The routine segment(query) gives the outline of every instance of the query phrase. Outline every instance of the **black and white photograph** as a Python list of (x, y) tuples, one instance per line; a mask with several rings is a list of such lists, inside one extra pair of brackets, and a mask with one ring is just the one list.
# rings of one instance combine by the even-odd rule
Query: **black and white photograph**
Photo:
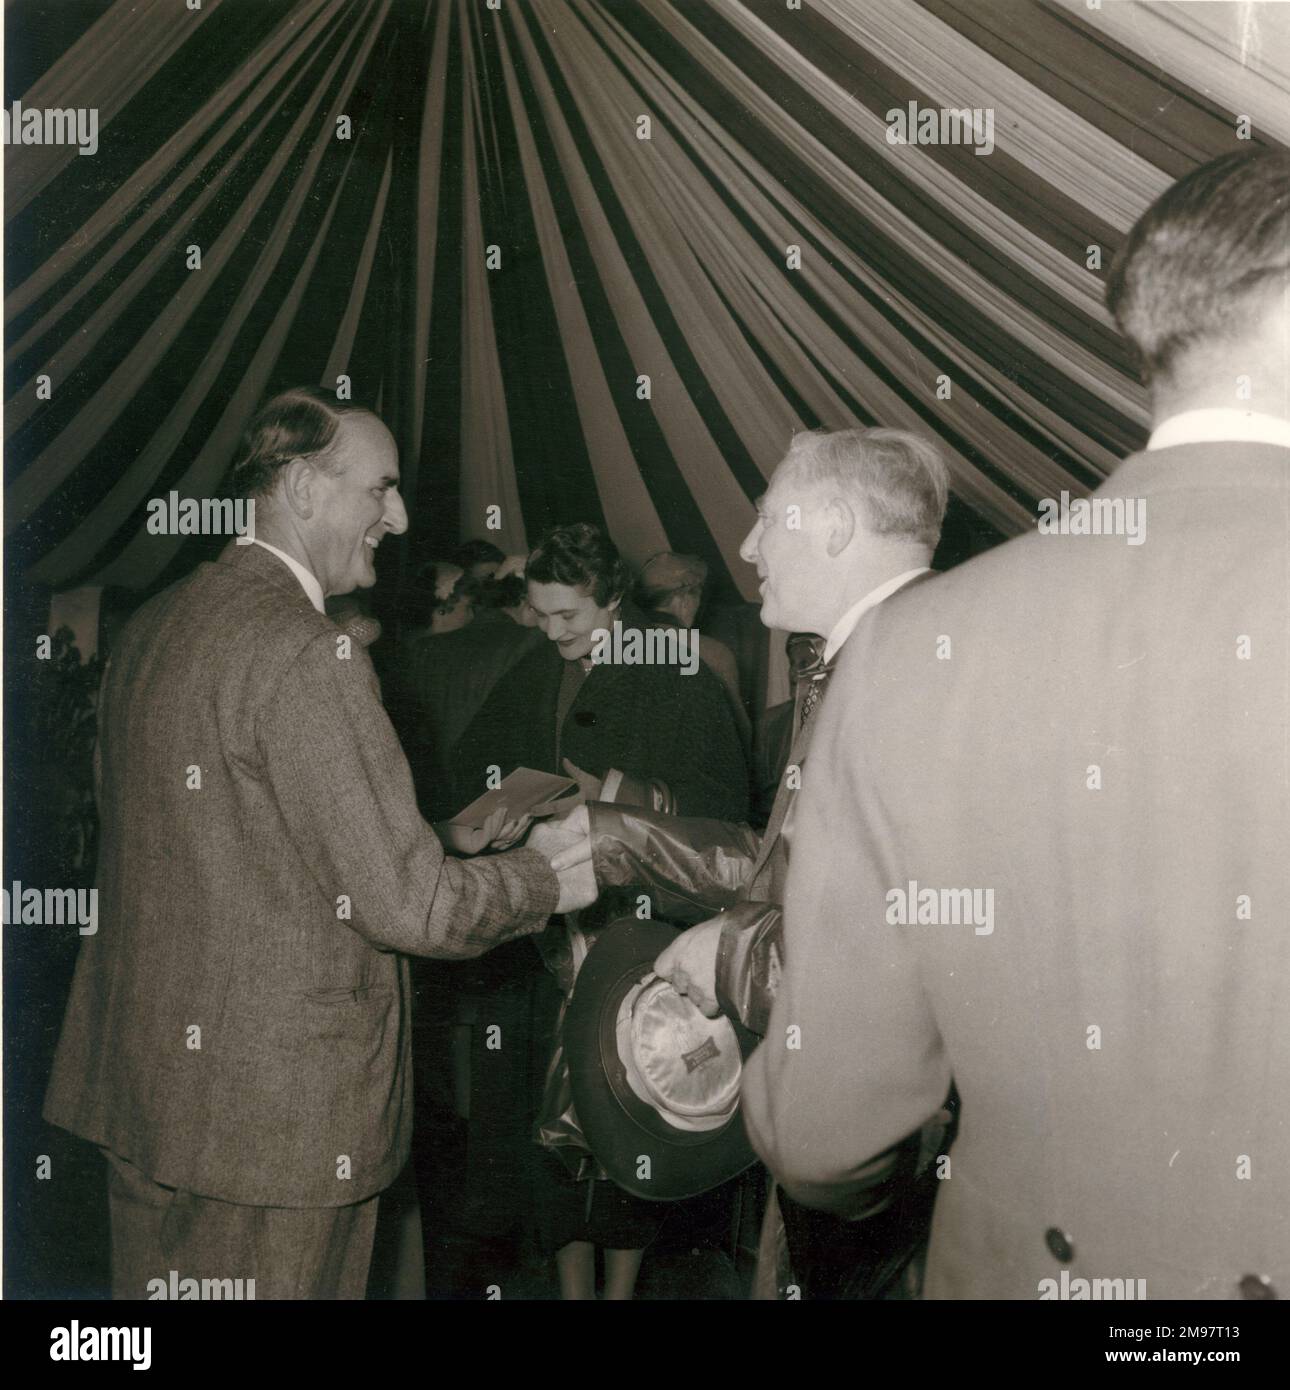
[[(4, 6), (3, 1291), (39, 1364), (107, 1361), (173, 1375), (205, 1357), (190, 1341), (163, 1344), (164, 1302), (868, 1303), (846, 1336), (982, 1357), (965, 1308), (1070, 1350), (1073, 1365), (1282, 1361), (1256, 1303), (1290, 1298), (1290, 5), (1268, 0), (7, 0)], [(184, 1324), (227, 1356), (253, 1310), (201, 1310)], [(343, 1342), (376, 1315), (338, 1309), (312, 1319)]]

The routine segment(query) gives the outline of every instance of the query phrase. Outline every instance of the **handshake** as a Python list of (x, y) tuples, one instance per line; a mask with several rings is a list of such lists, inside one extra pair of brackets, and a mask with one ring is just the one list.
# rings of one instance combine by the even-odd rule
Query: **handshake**
[[(599, 893), (595, 879), (587, 806), (580, 804), (560, 819), (536, 824), (526, 844), (547, 856), (559, 879), (561, 891), (559, 912), (589, 906)], [(680, 933), (655, 961), (654, 972), (688, 998), (705, 1015), (716, 1018), (721, 1012), (716, 993), (717, 962), (726, 916), (718, 916)], [(759, 915), (764, 909), (762, 904), (754, 905)]]
[(588, 812), (585, 804), (579, 804), (561, 818), (538, 822), (529, 834), (526, 847), (537, 850), (549, 860), (560, 884), (560, 896), (557, 906), (557, 912), (569, 912), (590, 906), (598, 895), (592, 860)]
[[(571, 807), (560, 816), (535, 822), (528, 815), (512, 819), (505, 809), (496, 812), (481, 829), (469, 831), (469, 845), (461, 835), (449, 836), (452, 826), (436, 827), (447, 844), (463, 853), (475, 853), (484, 848), (500, 850), (515, 846), (528, 831), (525, 847), (541, 852), (556, 873), (560, 891), (556, 911), (562, 914), (591, 906), (599, 894), (594, 872), (587, 801), (600, 799), (601, 782), (565, 760), (565, 771), (578, 782), (578, 794), (570, 799)], [(691, 1000), (702, 1013), (713, 1018), (721, 1012), (716, 995), (717, 962), (726, 916), (718, 916), (680, 933), (655, 961), (654, 972)], [(755, 903), (754, 910), (760, 914), (764, 905)]]
[(535, 849), (547, 858), (558, 877), (560, 890), (556, 911), (564, 914), (590, 906), (598, 895), (591, 858), (587, 801), (600, 798), (602, 782), (565, 759), (564, 768), (579, 786), (576, 794), (568, 797), (568, 811), (535, 824), (531, 814), (511, 815), (508, 807), (497, 808), (480, 826), (469, 826), (454, 822), (439, 822), (433, 827), (444, 846), (461, 855), (475, 855), (486, 849), (501, 851), (517, 846), (528, 835), (525, 847)]

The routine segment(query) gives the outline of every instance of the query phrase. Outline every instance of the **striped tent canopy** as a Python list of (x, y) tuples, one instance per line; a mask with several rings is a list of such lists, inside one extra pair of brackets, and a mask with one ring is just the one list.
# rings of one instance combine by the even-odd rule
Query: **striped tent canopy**
[[(755, 577), (736, 555), (758, 494), (796, 429), (865, 422), (927, 430), (945, 446), (960, 514), (991, 538), (1027, 527), (1039, 498), (1088, 491), (1145, 436), (1146, 398), (1101, 302), (1108, 265), (1136, 217), (1171, 181), (1226, 150), (1290, 142), (1290, 13), (1280, 5), (1043, 0), (188, 0), (119, 0), (89, 4), (14, 0), (6, 7), (6, 103), (98, 111), (98, 149), (16, 144), (6, 148), (5, 524), (13, 575), (53, 589), (92, 584), (146, 590), (189, 567), (212, 541), (147, 533), (149, 498), (216, 496), (255, 403), (283, 385), (342, 380), (395, 430), (413, 529), (392, 561), (403, 567), (473, 534), (518, 551), (551, 522), (600, 521), (632, 560), (666, 548), (702, 554), (731, 591), (752, 598)], [(892, 143), (888, 114), (910, 106), (987, 112), (993, 146)]]

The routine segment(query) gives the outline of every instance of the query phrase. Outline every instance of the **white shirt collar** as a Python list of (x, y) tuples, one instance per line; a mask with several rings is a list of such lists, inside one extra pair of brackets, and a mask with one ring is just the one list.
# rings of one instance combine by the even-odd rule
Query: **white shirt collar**
[(324, 596), (321, 584), (313, 573), (291, 556), (280, 549), (256, 537), (252, 542), (264, 548), (284, 562), (296, 576), (315, 609), (321, 613), (325, 612)]
[(826, 663), (832, 659), (850, 635), (864, 614), (916, 577), (928, 572), (931, 567), (925, 566), (905, 571), (870, 591), (842, 615), (829, 634), (822, 658)]
[(1290, 421), (1267, 413), (1226, 408), (1206, 408), (1185, 411), (1169, 417), (1154, 428), (1146, 446), (1151, 451), (1185, 444), (1235, 441), (1266, 443), (1290, 448)]

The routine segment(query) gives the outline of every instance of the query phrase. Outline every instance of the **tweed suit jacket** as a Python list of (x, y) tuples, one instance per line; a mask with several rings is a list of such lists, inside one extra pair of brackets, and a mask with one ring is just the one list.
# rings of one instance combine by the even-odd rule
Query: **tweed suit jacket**
[(766, 1039), (744, 1071), (744, 1112), (755, 1147), (794, 1197), (846, 1213), (858, 1167), (932, 1114), (953, 1075), (964, 1106), (958, 1140), (937, 1203), (925, 1286), (930, 1297), (1058, 1298), (1062, 1280), (1123, 1280), (1148, 1298), (1222, 1298), (1290, 1290), (1290, 1028), (1284, 997), (1290, 952), (1290, 449), (1230, 442), (1176, 447), (1132, 456), (1094, 496), (1146, 502), (1145, 543), (1114, 535), (1027, 535), (887, 602), (861, 622), (843, 653), (813, 739), (812, 773), (799, 799), (785, 910), (785, 968)]
[(293, 1207), (346, 1205), (380, 1192), (408, 1158), (411, 1118), (407, 964), (398, 953), (462, 959), (544, 926), (558, 899), (558, 884), (545, 859), (529, 849), (462, 862), (448, 858), (417, 810), (409, 769), (382, 706), (369, 656), (313, 607), (289, 568), (260, 546), (234, 545), (143, 606), (126, 628), (108, 664), (100, 697), (100, 931), (82, 944), (46, 1101), (45, 1118), (117, 1153), (159, 1183), (236, 1203)]

